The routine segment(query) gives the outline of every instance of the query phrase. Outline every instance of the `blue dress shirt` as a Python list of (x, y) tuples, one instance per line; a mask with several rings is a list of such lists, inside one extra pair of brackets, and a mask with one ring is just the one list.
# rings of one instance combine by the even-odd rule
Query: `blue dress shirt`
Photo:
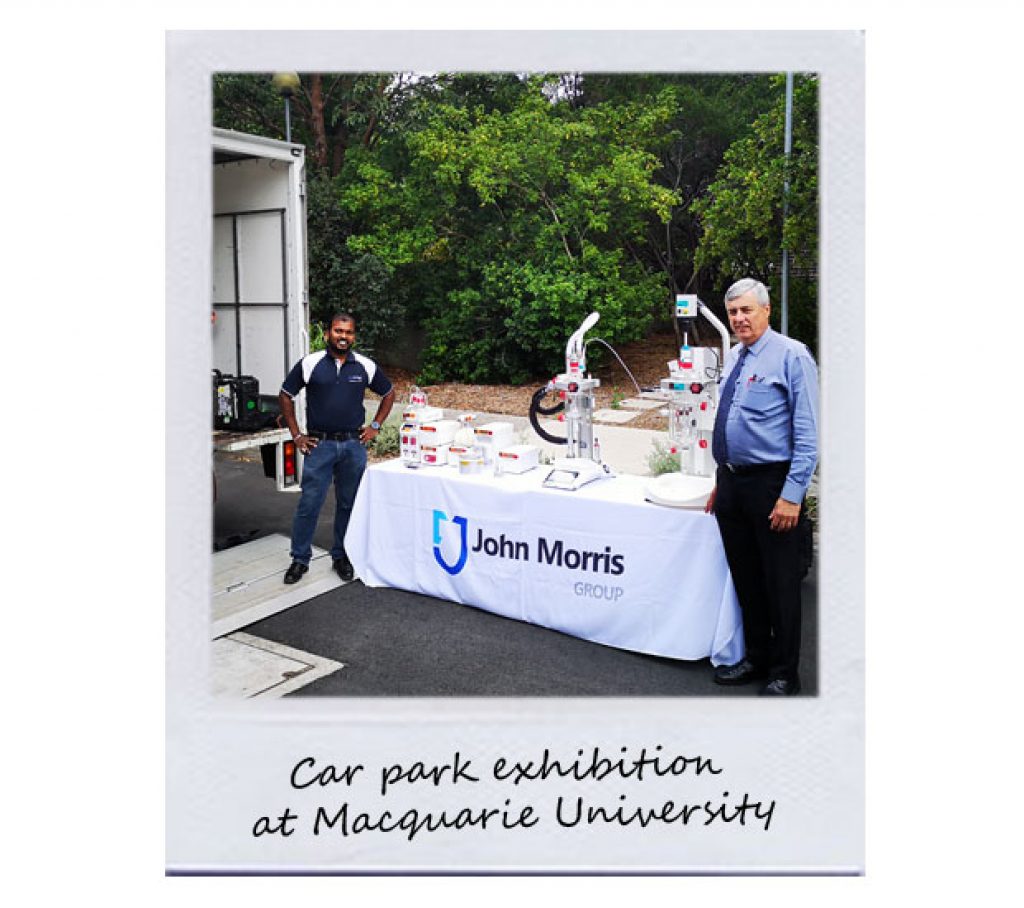
[[(737, 465), (790, 461), (791, 465), (781, 495), (784, 500), (799, 504), (804, 498), (817, 463), (818, 449), (818, 385), (817, 366), (805, 345), (768, 329), (751, 347), (741, 368), (725, 428), (730, 462)], [(743, 345), (736, 345), (727, 355), (722, 371), (723, 382), (731, 373)]]

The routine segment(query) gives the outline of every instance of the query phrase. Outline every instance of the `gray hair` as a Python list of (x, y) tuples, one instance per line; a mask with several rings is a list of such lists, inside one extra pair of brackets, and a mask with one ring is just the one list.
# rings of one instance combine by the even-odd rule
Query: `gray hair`
[(726, 303), (752, 291), (753, 291), (758, 302), (763, 307), (767, 307), (770, 302), (768, 290), (763, 283), (749, 277), (738, 280), (729, 287), (725, 294), (724, 300)]

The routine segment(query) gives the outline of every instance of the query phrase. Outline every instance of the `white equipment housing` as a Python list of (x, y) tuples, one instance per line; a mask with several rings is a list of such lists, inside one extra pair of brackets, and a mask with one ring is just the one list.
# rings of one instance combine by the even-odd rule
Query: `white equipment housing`
[(660, 476), (646, 486), (646, 499), (661, 505), (688, 508), (704, 506), (715, 483), (714, 477), (716, 466), (712, 456), (712, 436), (718, 405), (722, 361), (729, 346), (729, 335), (721, 321), (694, 295), (678, 295), (676, 301), (676, 317), (691, 321), (701, 314), (720, 332), (722, 354), (709, 347), (690, 347), (685, 333), (678, 359), (668, 362), (669, 378), (660, 380), (660, 388), (668, 397), (670, 451), (679, 457), (679, 473)]
[(660, 381), (661, 390), (669, 394), (669, 435), (673, 452), (679, 455), (681, 473), (696, 476), (710, 476), (714, 474), (715, 465), (711, 455), (711, 440), (717, 409), (718, 391), (719, 359), (714, 350), (706, 347), (681, 349), (680, 359), (668, 362), (670, 377)]
[(585, 374), (586, 369), (584, 336), (588, 330), (596, 324), (600, 317), (598, 312), (592, 312), (568, 340), (566, 347), (566, 371), (553, 380), (553, 388), (564, 394), (566, 404), (564, 418), (566, 426), (568, 458), (582, 458), (596, 460), (593, 432), (594, 392), (600, 385), (600, 381)]
[(678, 359), (667, 363), (671, 377), (660, 382), (662, 390), (669, 392), (669, 435), (675, 451), (679, 455), (681, 472), (687, 475), (708, 477), (714, 475), (716, 467), (711, 451), (711, 443), (717, 408), (723, 358), (729, 347), (729, 337), (725, 328), (713, 312), (694, 295), (678, 295), (676, 305), (676, 317), (691, 320), (700, 315), (707, 319), (719, 332), (721, 339), (721, 354), (709, 347), (690, 347), (684, 334), (684, 342)]
[(578, 457), (556, 458), (551, 465), (551, 469), (542, 484), (544, 487), (570, 491), (575, 491), (593, 481), (608, 478), (613, 476), (607, 466), (585, 458)]
[(599, 447), (593, 433), (594, 393), (601, 381), (586, 374), (584, 335), (599, 321), (599, 312), (592, 312), (568, 340), (566, 347), (566, 371), (554, 378), (548, 387), (563, 393), (565, 401), (564, 421), (566, 426), (567, 457), (556, 459), (543, 483), (545, 487), (573, 491), (592, 481), (610, 477), (612, 472), (600, 463)]
[(592, 420), (595, 407), (594, 390), (601, 385), (599, 379), (572, 375), (559, 375), (553, 382), (554, 389), (565, 393), (565, 409), (564, 414), (569, 458), (580, 459), (597, 460), (598, 456), (593, 433), (593, 424)]

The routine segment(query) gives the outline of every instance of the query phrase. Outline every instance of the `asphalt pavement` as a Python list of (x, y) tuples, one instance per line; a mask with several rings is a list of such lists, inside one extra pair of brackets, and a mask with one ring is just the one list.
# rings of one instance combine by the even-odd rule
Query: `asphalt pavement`
[[(357, 580), (244, 628), (247, 634), (345, 664), (343, 669), (300, 688), (289, 696), (399, 697), (410, 696), (504, 697), (577, 696), (756, 696), (757, 685), (730, 688), (713, 684), (710, 661), (687, 662), (644, 655), (574, 638), (562, 633), (448, 601), (388, 588), (368, 588)], [(214, 547), (221, 549), (274, 533), (289, 535), (298, 494), (277, 492), (273, 480), (264, 478), (258, 452), (215, 455), (217, 494), (213, 516)], [(817, 581), (813, 568), (804, 582), (804, 613), (801, 670), (804, 697), (817, 694)], [(333, 496), (328, 495), (313, 542), (322, 549), (330, 549), (334, 509)]]

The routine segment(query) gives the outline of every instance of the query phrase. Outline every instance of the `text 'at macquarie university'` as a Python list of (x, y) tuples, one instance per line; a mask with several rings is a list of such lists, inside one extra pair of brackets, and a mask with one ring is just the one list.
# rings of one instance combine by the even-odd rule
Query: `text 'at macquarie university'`
[[(388, 807), (358, 805), (353, 799), (301, 809), (305, 816), (289, 807), (275, 818), (261, 816), (252, 828), (252, 836), (290, 836), (300, 829), (315, 836), (332, 835), (346, 837), (369, 833), (398, 833), (409, 840), (440, 830), (526, 830), (542, 824), (567, 829), (600, 825), (623, 827), (676, 826), (681, 828), (732, 824), (768, 832), (776, 809), (776, 800), (756, 798), (747, 792), (733, 794), (719, 780), (713, 794), (696, 797), (685, 791), (651, 805), (637, 802), (636, 785), (667, 779), (678, 785), (705, 783), (725, 772), (708, 757), (665, 753), (662, 745), (634, 750), (622, 746), (617, 754), (607, 756), (599, 747), (579, 748), (571, 758), (558, 757), (548, 748), (529, 756), (500, 756), (485, 764), (474, 765), (474, 759), (457, 750), (450, 761), (438, 764), (424, 761), (386, 764), (370, 768), (361, 763), (322, 763), (310, 755), (294, 763), (288, 780), (292, 790), (301, 792), (332, 791), (341, 786), (356, 795), (361, 783), (373, 790), (365, 795), (386, 800)], [(458, 790), (470, 801), (482, 782), (510, 787), (509, 795), (496, 804), (462, 803), (457, 806), (397, 807), (395, 801), (417, 789)], [(598, 791), (589, 785), (586, 795), (565, 793), (564, 785), (576, 782), (601, 783), (607, 787)], [(623, 782), (632, 789), (631, 795), (609, 788)]]

